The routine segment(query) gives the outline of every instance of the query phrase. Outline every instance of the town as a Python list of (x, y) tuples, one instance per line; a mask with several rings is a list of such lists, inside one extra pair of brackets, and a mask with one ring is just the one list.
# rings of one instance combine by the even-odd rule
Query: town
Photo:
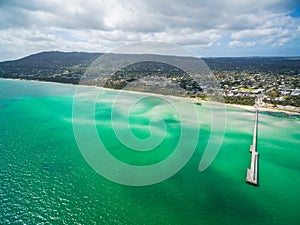
[(215, 72), (216, 76), (220, 83), (221, 87), (224, 91), (224, 98), (227, 103), (233, 103), (240, 104), (253, 105), (256, 98), (260, 99), (256, 102), (261, 106), (273, 106), (275, 107), (279, 105), (285, 106), (289, 106), (300, 107), (300, 79), (299, 75), (274, 75), (266, 73), (251, 73), (243, 72), (239, 73), (227, 71), (221, 72)]
[[(102, 86), (107, 88), (120, 89), (126, 88), (138, 91), (153, 92), (160, 94), (168, 94), (210, 100), (211, 97), (207, 91), (207, 86), (205, 82), (208, 77), (202, 77), (200, 81), (195, 79), (185, 72), (174, 66), (158, 62), (144, 62), (132, 64), (118, 71), (103, 82), (97, 74), (90, 76), (85, 71), (95, 59), (103, 54), (99, 53), (69, 52), (42, 52), (14, 61), (0, 62), (0, 77), (18, 79), (36, 80), (66, 83), (91, 85)], [(225, 103), (248, 105), (252, 105), (256, 104), (263, 107), (280, 108), (289, 111), (294, 111), (299, 112), (300, 102), (300, 57), (244, 57), (232, 58), (228, 57), (226, 58), (207, 58), (201, 59), (207, 64), (211, 71), (209, 76), (216, 80), (218, 87), (222, 93), (222, 98)], [(187, 58), (176, 56), (172, 56), (179, 60), (186, 60)], [(196, 59), (190, 58), (188, 60), (194, 60)]]

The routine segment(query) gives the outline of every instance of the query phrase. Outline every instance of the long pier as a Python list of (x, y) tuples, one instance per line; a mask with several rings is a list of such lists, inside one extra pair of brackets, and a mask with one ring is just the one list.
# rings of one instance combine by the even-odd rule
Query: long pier
[(252, 155), (251, 156), (251, 161), (250, 168), (247, 169), (247, 171), (246, 182), (253, 185), (258, 185), (258, 161), (257, 142), (257, 137), (258, 119), (258, 111), (256, 108), (255, 120), (253, 136), (253, 142), (251, 146), (250, 144), (250, 151)]

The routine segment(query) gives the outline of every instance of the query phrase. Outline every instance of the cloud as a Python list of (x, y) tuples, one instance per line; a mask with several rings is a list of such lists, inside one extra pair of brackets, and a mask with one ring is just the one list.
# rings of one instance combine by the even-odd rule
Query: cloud
[(251, 39), (263, 45), (273, 45), (271, 46), (281, 45), (300, 37), (299, 29), (300, 19), (298, 18), (292, 18), (291, 16), (281, 13), (279, 14), (266, 14), (260, 15), (260, 20), (262, 21), (255, 26), (231, 32), (231, 38), (235, 41), (231, 41), (231, 47), (233, 44), (232, 43), (240, 43), (241, 40), (247, 40)]
[(44, 50), (85, 51), (105, 51), (122, 44), (139, 41), (165, 41), (195, 48), (204, 48), (228, 46), (232, 48), (266, 46), (273, 47), (284, 45), (295, 40), (299, 40), (300, 35), (299, 18), (290, 16), (293, 10), (297, 5), (297, 1), (289, 0), (254, 0), (250, 1), (242, 0), (217, 0), (213, 1), (207, 0), (188, 0), (184, 1), (178, 0), (151, 0), (137, 1), (129, 0), (125, 1), (111, 0), (67, 0), (62, 2), (58, 0), (48, 1), (29, 0), (25, 1), (11, 0), (1, 0), (0, 5), (0, 46), (3, 50), (0, 54), (0, 60), (13, 56), (18, 56)]
[(233, 40), (235, 41), (231, 41), (229, 44), (229, 47), (252, 47), (256, 45), (256, 42), (255, 41), (251, 41), (245, 42), (239, 41)]

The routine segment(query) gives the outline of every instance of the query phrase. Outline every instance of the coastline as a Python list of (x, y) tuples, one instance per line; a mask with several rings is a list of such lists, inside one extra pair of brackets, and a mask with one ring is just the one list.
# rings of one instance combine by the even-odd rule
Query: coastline
[[(290, 111), (278, 108), (264, 107), (261, 106), (257, 107), (258, 111), (261, 112), (280, 113), (287, 114), (287, 115), (291, 115), (300, 116), (300, 112), (296, 111)], [(255, 112), (256, 108), (255, 106), (243, 105), (233, 104), (229, 104), (225, 103), (226, 106), (230, 106), (243, 109), (248, 111)]]
[[(96, 88), (113, 91), (126, 92), (136, 94), (140, 94), (156, 96), (161, 96), (173, 98), (184, 99), (190, 101), (194, 103), (200, 103), (204, 102), (211, 103), (223, 104), (226, 106), (238, 108), (248, 111), (255, 112), (256, 108), (255, 106), (245, 105), (233, 104), (218, 102), (211, 101), (207, 100), (195, 99), (187, 97), (183, 97), (170, 95), (166, 95), (148, 92), (143, 92), (135, 91), (120, 89), (120, 90), (101, 87), (97, 86), (89, 85), (74, 84), (68, 83), (64, 83), (47, 81), (31, 80), (22, 79), (4, 78), (0, 77), (1, 80), (22, 81), (35, 82), (53, 84), (67, 85), (75, 87), (77, 86), (90, 87)], [(281, 113), (288, 115), (300, 116), (300, 110), (298, 107), (296, 111), (295, 111), (282, 108), (265, 107), (259, 106), (257, 108), (259, 112)], [(288, 107), (292, 108), (290, 106), (285, 106), (288, 108)]]

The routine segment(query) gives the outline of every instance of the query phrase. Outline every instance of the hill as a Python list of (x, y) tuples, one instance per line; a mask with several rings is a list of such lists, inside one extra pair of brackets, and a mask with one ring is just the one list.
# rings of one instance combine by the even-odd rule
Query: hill
[[(34, 54), (17, 60), (0, 62), (0, 77), (7, 78), (38, 80), (51, 81), (77, 84), (88, 66), (98, 57), (102, 55), (101, 53), (69, 52), (50, 51)], [(300, 57), (225, 57), (221, 58), (203, 58), (204, 62), (216, 73), (233, 72), (241, 73), (243, 72), (255, 74), (256, 73), (262, 73), (274, 75), (296, 75), (300, 74)], [(175, 56), (177, 60), (181, 60), (184, 58)]]
[(67, 83), (78, 83), (79, 79), (84, 72), (88, 65), (94, 60), (102, 54), (98, 53), (72, 52), (49, 51), (51, 52), (43, 52), (35, 54), (25, 57), (21, 59), (10, 61), (0, 62), (0, 77), (9, 78), (27, 79), (36, 80), (53, 81)]

